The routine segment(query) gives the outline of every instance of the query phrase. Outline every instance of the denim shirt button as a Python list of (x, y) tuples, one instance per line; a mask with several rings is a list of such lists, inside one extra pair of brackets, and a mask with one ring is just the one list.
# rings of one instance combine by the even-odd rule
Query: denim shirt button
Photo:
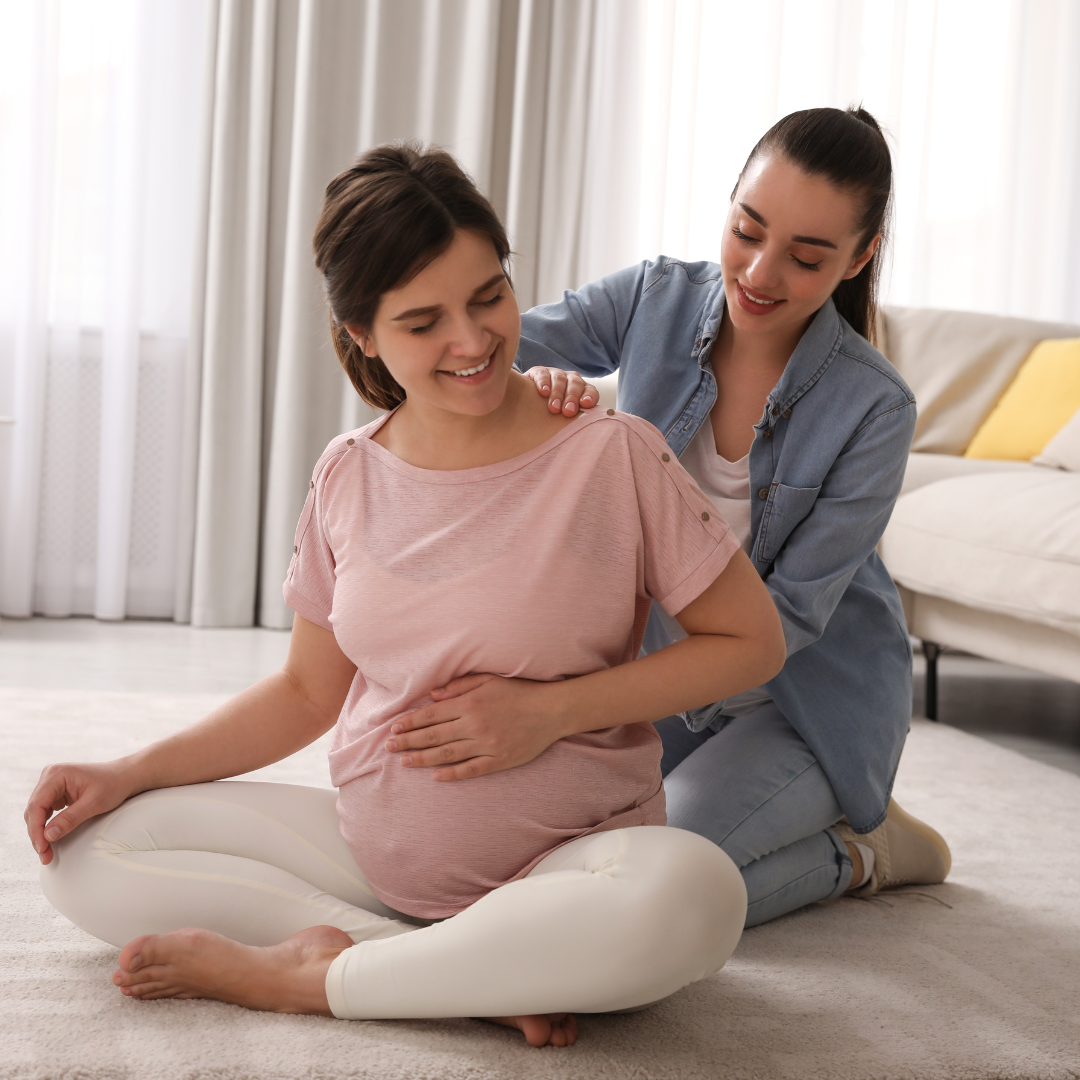
[(782, 416), (785, 418), (790, 418), (792, 414), (792, 409), (789, 407), (783, 411)]
[(773, 431), (771, 428), (767, 428), (762, 434), (763, 439), (771, 439), (773, 436)]
[(779, 414), (780, 410), (778, 405), (774, 405), (771, 410), (773, 415), (775, 416)]
[(769, 492), (769, 488), (761, 488), (758, 492), (758, 497), (763, 500), (767, 499)]

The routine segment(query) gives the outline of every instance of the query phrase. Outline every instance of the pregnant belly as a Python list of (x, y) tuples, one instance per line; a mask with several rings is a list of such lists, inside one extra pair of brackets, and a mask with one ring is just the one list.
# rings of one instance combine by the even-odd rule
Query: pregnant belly
[(422, 918), (443, 918), (456, 914), (493, 889), (524, 875), (542, 858), (559, 845), (591, 831), (635, 825), (665, 823), (659, 769), (660, 745), (652, 726), (636, 726), (559, 741), (527, 765), (465, 781), (436, 782), (428, 769), (405, 769), (393, 758), (340, 786), (338, 804), (342, 834), (377, 897), (393, 909)]

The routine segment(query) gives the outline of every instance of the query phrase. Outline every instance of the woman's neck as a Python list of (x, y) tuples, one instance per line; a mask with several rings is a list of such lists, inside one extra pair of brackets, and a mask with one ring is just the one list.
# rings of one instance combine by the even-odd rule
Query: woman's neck
[(402, 460), (419, 468), (441, 471), (456, 471), (494, 464), (523, 454), (551, 438), (573, 420), (549, 413), (546, 400), (536, 393), (531, 382), (516, 372), (511, 372), (503, 402), (492, 412), (478, 416), (451, 412), (420, 400), (405, 402), (391, 420), (374, 434), (373, 440)]
[(808, 323), (792, 329), (788, 328), (770, 334), (738, 332), (726, 309), (710, 355), (710, 362), (717, 386), (717, 398), (710, 415), (717, 452), (728, 461), (738, 461), (748, 452), (754, 438), (754, 425), (760, 420), (769, 394), (780, 378)]
[(719, 355), (729, 361), (734, 369), (749, 371), (769, 371), (775, 374), (773, 385), (778, 381), (795, 349), (812, 319), (790, 327), (783, 327), (769, 333), (751, 333), (739, 330), (732, 321), (729, 311), (725, 309), (711, 355)]

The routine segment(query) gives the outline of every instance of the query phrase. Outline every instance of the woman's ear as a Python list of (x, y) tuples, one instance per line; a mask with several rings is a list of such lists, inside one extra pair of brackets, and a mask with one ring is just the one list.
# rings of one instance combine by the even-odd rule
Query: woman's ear
[(352, 339), (361, 349), (366, 356), (373, 358), (378, 357), (378, 352), (372, 339), (368, 333), (358, 326), (348, 324), (344, 324), (346, 331)]
[(844, 274), (841, 280), (845, 280), (850, 279), (858, 275), (864, 267), (876, 253), (880, 245), (881, 239), (880, 233), (873, 237), (864, 250), (854, 260), (849, 268)]

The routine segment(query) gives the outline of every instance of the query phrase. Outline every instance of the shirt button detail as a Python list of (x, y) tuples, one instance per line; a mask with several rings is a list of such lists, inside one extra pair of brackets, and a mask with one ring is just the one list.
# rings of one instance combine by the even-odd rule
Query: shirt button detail
[(769, 488), (763, 488), (758, 490), (758, 497), (763, 500), (767, 499), (769, 492)]
[(310, 488), (314, 488), (314, 483), (312, 479), (309, 484)]
[(792, 414), (792, 409), (789, 407), (783, 411), (782, 416), (785, 418), (790, 418)]
[(771, 439), (773, 436), (773, 431), (771, 428), (767, 428), (763, 433), (763, 439)]
[(615, 409), (608, 408), (606, 412), (607, 416), (611, 416), (615, 415)]
[(347, 439), (347, 445), (353, 445), (356, 441), (352, 438)]
[(701, 515), (702, 521), (706, 521), (710, 520), (710, 515), (707, 511), (703, 511)]
[(670, 460), (670, 455), (667, 453), (663, 453), (662, 456), (662, 461), (665, 462), (669, 462)]
[(293, 548), (294, 554), (298, 553), (298, 547), (296, 546)]

